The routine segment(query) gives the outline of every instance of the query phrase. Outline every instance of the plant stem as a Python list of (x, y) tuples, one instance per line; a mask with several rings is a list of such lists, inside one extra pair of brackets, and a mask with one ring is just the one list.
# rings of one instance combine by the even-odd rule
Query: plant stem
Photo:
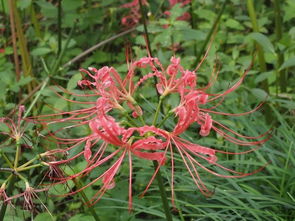
[(226, 5), (229, 1), (230, 0), (225, 0), (215, 20), (212, 27), (211, 28), (209, 32), (206, 37), (205, 41), (201, 49), (194, 65), (195, 66), (199, 63), (202, 56), (205, 51), (207, 45), (210, 40), (214, 34), (217, 30), (218, 25), (220, 21), (220, 19), (224, 11)]
[(167, 196), (164, 185), (163, 180), (160, 169), (159, 170), (158, 167), (159, 165), (157, 161), (153, 161), (154, 168), (155, 172), (158, 168), (158, 170), (156, 177), (158, 184), (159, 189), (161, 196), (163, 206), (166, 218), (167, 221), (171, 221), (173, 220), (172, 217), (169, 207)]
[[(287, 84), (286, 86), (287, 81), (286, 78), (286, 74), (285, 70), (281, 70), (279, 71), (280, 66), (283, 64), (284, 60), (284, 55), (277, 47), (278, 52), (277, 63), (277, 79), (279, 79), (279, 84), (280, 88), (280, 92), (286, 92)], [(274, 0), (275, 19), (275, 28), (276, 42), (278, 42), (281, 40), (282, 36), (282, 19), (280, 5), (280, 1), (278, 0)]]
[(62, 45), (61, 26), (62, 20), (61, 22), (62, 13), (62, 9), (61, 0), (58, 0), (58, 10), (57, 14), (58, 22), (57, 26), (58, 30), (58, 51), (57, 53), (58, 57), (61, 51), (62, 47)]
[(142, 0), (139, 0), (140, 9), (142, 18), (142, 22), (144, 27), (145, 36), (147, 45), (147, 49), (148, 49), (149, 56), (153, 57), (151, 49), (149, 37), (148, 33), (147, 24), (146, 14), (143, 7)]
[[(172, 221), (172, 217), (170, 212), (169, 207), (168, 201), (164, 186), (163, 181), (161, 174), (160, 167), (158, 170), (158, 163), (157, 161), (153, 161), (155, 171), (159, 170), (158, 171), (156, 176), (157, 182), (158, 180), (158, 185), (161, 196), (162, 202), (164, 208), (166, 219), (168, 221)], [(142, 17), (142, 21), (144, 28), (145, 36), (147, 45), (147, 49), (150, 57), (153, 57), (151, 50), (149, 38), (146, 21), (146, 15), (143, 8), (142, 1), (143, 0), (139, 0), (139, 3)], [(160, 110), (163, 111), (162, 100), (164, 98), (160, 97), (160, 96), (159, 92), (156, 90), (159, 103), (158, 104), (157, 108), (153, 121), (153, 125), (157, 125), (156, 124)], [(155, 86), (157, 83), (157, 79), (154, 75), (154, 80)]]
[(163, 99), (162, 95), (159, 100), (159, 101), (156, 111), (153, 121), (153, 125), (156, 126), (158, 118), (159, 113), (161, 109)]
[[(91, 207), (88, 207), (90, 211), (90, 212), (95, 220), (96, 221), (100, 221), (100, 220), (96, 212), (93, 207), (89, 206)], [(83, 199), (86, 204), (88, 205), (89, 200), (83, 190), (79, 191), (79, 193)], [(79, 190), (81, 187), (80, 181), (74, 178), (73, 181), (75, 185)]]
[[(259, 32), (259, 28), (257, 20), (256, 15), (255, 9), (253, 4), (253, 0), (247, 0), (247, 6), (249, 15), (251, 20), (253, 32)], [(258, 44), (256, 42), (256, 47), (258, 52), (258, 56), (260, 71), (262, 73), (267, 71), (266, 64), (262, 47)], [(267, 79), (262, 82), (262, 88), (267, 92), (269, 92), (268, 83)]]
[(14, 168), (15, 170), (18, 166), (18, 164), (21, 152), (20, 145), (20, 141), (18, 138), (16, 141), (16, 151), (14, 164)]

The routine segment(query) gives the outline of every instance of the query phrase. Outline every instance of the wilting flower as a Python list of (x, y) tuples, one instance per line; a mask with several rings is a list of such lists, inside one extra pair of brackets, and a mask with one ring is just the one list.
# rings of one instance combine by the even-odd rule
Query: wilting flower
[(3, 183), (0, 188), (0, 201), (2, 201), (4, 203), (10, 203), (10, 200), (9, 202), (8, 197), (5, 190), (6, 189), (6, 185), (7, 184)]
[(24, 198), (23, 199), (23, 208), (26, 210), (32, 211), (36, 208), (35, 207), (34, 199), (38, 199), (42, 205), (47, 211), (50, 215), (51, 214), (47, 208), (41, 200), (37, 194), (38, 193), (48, 191), (48, 188), (38, 189), (36, 189), (30, 186), (29, 183), (26, 183), (26, 188), (24, 192), (8, 198), (7, 197), (6, 201), (10, 201), (14, 199)]
[[(98, 201), (108, 189), (115, 188), (115, 177), (125, 159), (128, 163), (129, 169), (129, 209), (132, 204), (132, 183), (133, 159), (142, 160), (157, 161), (159, 166), (155, 171), (144, 192), (148, 189), (155, 177), (160, 167), (164, 165), (169, 155), (171, 164), (172, 192), (172, 199), (174, 199), (174, 155), (179, 154), (194, 182), (202, 194), (209, 196), (213, 194), (202, 181), (197, 168), (200, 168), (214, 175), (227, 178), (243, 177), (260, 171), (263, 167), (250, 173), (242, 173), (225, 167), (219, 164), (216, 153), (233, 155), (250, 153), (258, 148), (258, 147), (239, 152), (229, 152), (199, 145), (184, 139), (181, 135), (193, 124), (199, 125), (198, 133), (202, 136), (207, 136), (214, 131), (232, 143), (244, 146), (252, 146), (261, 144), (269, 138), (268, 132), (256, 137), (251, 137), (240, 134), (215, 120), (211, 115), (238, 116), (248, 114), (257, 110), (260, 106), (248, 112), (237, 114), (224, 113), (213, 110), (222, 103), (224, 97), (239, 87), (249, 70), (246, 70), (240, 79), (230, 88), (219, 94), (212, 94), (205, 92), (212, 85), (212, 81), (205, 88), (197, 88), (197, 72), (200, 65), (193, 71), (187, 70), (181, 66), (179, 58), (172, 57), (170, 65), (165, 69), (158, 58), (144, 57), (132, 63), (124, 80), (113, 67), (104, 67), (100, 69), (91, 68), (82, 71), (88, 78), (77, 83), (80, 87), (88, 89), (89, 93), (77, 94), (61, 89), (65, 92), (78, 98), (89, 98), (89, 101), (72, 100), (65, 98), (64, 99), (73, 103), (91, 105), (89, 107), (71, 111), (36, 117), (39, 121), (48, 124), (57, 124), (70, 123), (70, 126), (63, 126), (59, 129), (50, 133), (51, 137), (58, 144), (59, 148), (50, 150), (46, 153), (47, 157), (52, 156), (48, 163), (51, 173), (56, 173), (59, 165), (70, 163), (81, 157), (87, 162), (85, 168), (80, 171), (68, 176), (57, 173), (53, 179), (55, 183), (63, 183), (81, 176), (85, 176), (98, 167), (109, 166), (107, 169), (83, 187), (64, 195), (65, 196), (74, 194), (90, 186), (98, 181), (102, 182), (101, 187), (88, 203), (92, 205)], [(180, 103), (166, 114), (162, 122), (158, 123), (159, 107), (154, 117), (153, 125), (148, 125), (143, 118), (145, 112), (137, 101), (136, 92), (140, 90), (150, 78), (154, 78), (158, 81), (154, 88), (160, 95), (158, 107), (164, 99), (169, 99), (169, 94), (178, 94)], [(67, 138), (62, 135), (68, 130), (75, 129), (81, 127), (89, 126), (90, 134), (79, 138)], [(203, 161), (231, 173), (233, 175), (223, 175), (203, 165)], [(59, 159), (58, 154), (66, 156), (68, 152), (79, 146), (83, 146), (82, 150), (69, 158)], [(177, 124), (170, 130), (166, 127), (162, 127), (173, 113)], [(142, 76), (136, 83), (134, 79), (135, 71), (139, 68), (149, 70), (146, 75)], [(210, 103), (217, 100), (222, 100), (209, 108)], [(124, 117), (129, 122), (119, 121)], [(114, 110), (118, 110), (120, 114), (113, 114)], [(217, 77), (213, 72), (213, 79)]]
[(0, 132), (0, 134), (3, 134), (8, 136), (17, 142), (24, 136), (25, 127), (22, 127), (21, 124), (23, 120), (22, 116), (25, 109), (26, 108), (22, 105), (20, 106), (19, 106), (17, 122), (14, 122), (11, 118), (5, 117), (0, 118), (0, 123), (4, 123), (9, 129), (9, 132)]

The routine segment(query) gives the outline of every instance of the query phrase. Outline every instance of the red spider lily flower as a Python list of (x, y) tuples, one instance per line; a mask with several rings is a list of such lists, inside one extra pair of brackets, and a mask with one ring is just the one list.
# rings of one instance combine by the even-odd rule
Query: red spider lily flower
[[(164, 142), (154, 137), (145, 138), (133, 142), (132, 134), (137, 130), (141, 135), (143, 128), (133, 128), (125, 129), (119, 126), (119, 124), (111, 116), (103, 115), (89, 122), (89, 126), (93, 133), (92, 136), (95, 136), (104, 141), (98, 151), (93, 156), (91, 149), (93, 146), (89, 138), (86, 142), (84, 152), (84, 156), (88, 163), (85, 169), (77, 173), (67, 177), (56, 178), (57, 183), (64, 183), (77, 177), (84, 176), (93, 170), (118, 156), (117, 160), (105, 172), (83, 187), (73, 192), (61, 196), (66, 196), (74, 194), (88, 187), (99, 180), (103, 183), (101, 188), (92, 198), (88, 203), (88, 205), (92, 205), (99, 201), (103, 195), (108, 189), (112, 189), (115, 185), (115, 180), (114, 178), (125, 158), (128, 157), (129, 171), (129, 209), (132, 209), (132, 155), (147, 160), (157, 160), (161, 166), (165, 161), (165, 153), (161, 152), (143, 152), (140, 150), (160, 150), (164, 148)], [(114, 152), (104, 157), (107, 145), (115, 145), (117, 148)], [(68, 159), (68, 160), (49, 162), (48, 165), (55, 165), (71, 161), (73, 159)]]
[[(83, 187), (62, 196), (72, 195), (88, 187), (98, 181), (102, 182), (101, 187), (87, 204), (92, 205), (102, 198), (104, 193), (115, 186), (115, 177), (126, 158), (129, 166), (129, 209), (132, 205), (132, 167), (134, 157), (151, 161), (156, 160), (159, 164), (144, 192), (148, 189), (155, 177), (160, 167), (164, 165), (169, 152), (171, 161), (172, 199), (174, 199), (174, 156), (177, 152), (183, 160), (184, 164), (200, 192), (209, 197), (212, 193), (201, 180), (198, 170), (200, 168), (216, 176), (227, 178), (247, 176), (260, 171), (263, 167), (250, 173), (243, 173), (229, 169), (219, 164), (216, 153), (233, 155), (249, 153), (259, 148), (260, 144), (264, 143), (269, 137), (268, 132), (256, 137), (246, 136), (238, 133), (215, 120), (213, 115), (238, 116), (248, 114), (257, 110), (261, 105), (250, 111), (238, 114), (223, 113), (213, 110), (222, 103), (224, 97), (238, 88), (250, 69), (246, 70), (239, 80), (230, 88), (219, 94), (206, 93), (207, 89), (211, 87), (212, 81), (204, 88), (197, 88), (197, 71), (204, 59), (193, 72), (183, 68), (180, 63), (180, 58), (171, 57), (171, 64), (165, 69), (157, 58), (145, 57), (132, 63), (124, 80), (120, 76), (118, 72), (112, 67), (104, 67), (98, 70), (94, 68), (87, 70), (82, 70), (91, 80), (85, 79), (79, 82), (80, 86), (88, 88), (91, 93), (82, 95), (64, 91), (78, 97), (95, 97), (95, 101), (80, 102), (76, 100), (65, 99), (71, 102), (91, 105), (90, 107), (68, 112), (61, 112), (56, 114), (39, 116), (40, 121), (48, 124), (69, 122), (73, 125), (63, 127), (51, 133), (51, 138), (55, 139), (60, 148), (46, 152), (48, 156), (62, 154), (66, 155), (71, 150), (79, 146), (85, 147), (77, 154), (65, 159), (55, 158), (47, 163), (52, 169), (56, 166), (73, 162), (81, 156), (87, 163), (84, 169), (74, 174), (66, 176), (54, 176), (55, 183), (64, 183), (75, 178), (87, 175), (96, 168), (111, 164), (107, 169)], [(172, 93), (179, 95), (180, 103), (170, 112), (174, 112), (176, 116), (176, 126), (170, 131), (159, 128), (162, 123), (157, 125), (155, 120), (154, 126), (149, 126), (142, 122), (143, 126), (132, 125), (128, 127), (122, 126), (112, 113), (113, 108), (125, 112), (125, 103), (133, 111), (132, 115), (134, 118), (144, 114), (140, 106), (135, 100), (135, 94), (146, 81), (154, 76), (158, 81), (154, 88), (161, 94), (160, 102)], [(244, 146), (259, 146), (240, 152), (228, 152), (195, 144), (184, 139), (180, 136), (194, 123), (200, 126), (198, 133), (202, 136), (207, 136), (214, 131), (232, 143)], [(80, 138), (66, 138), (59, 136), (60, 132), (86, 125), (90, 127), (91, 134)], [(134, 73), (137, 68), (149, 68), (150, 72), (134, 83)], [(231, 173), (233, 175), (223, 175), (203, 165), (203, 161)], [(210, 103), (219, 99), (222, 101), (209, 108)], [(60, 117), (64, 115), (68, 116), (64, 118), (51, 119), (50, 117)]]

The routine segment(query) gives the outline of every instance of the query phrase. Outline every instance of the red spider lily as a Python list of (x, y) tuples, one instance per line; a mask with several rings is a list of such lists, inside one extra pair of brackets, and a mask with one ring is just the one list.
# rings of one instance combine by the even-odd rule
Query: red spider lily
[[(159, 169), (165, 162), (169, 151), (171, 160), (172, 198), (174, 200), (174, 154), (179, 154), (200, 192), (209, 197), (212, 193), (201, 180), (198, 170), (200, 168), (214, 175), (225, 178), (244, 177), (260, 171), (263, 167), (250, 173), (243, 173), (226, 168), (218, 163), (216, 153), (233, 155), (249, 153), (259, 148), (258, 147), (239, 152), (228, 152), (195, 144), (180, 137), (194, 122), (200, 126), (199, 135), (208, 136), (212, 129), (229, 141), (238, 145), (249, 146), (259, 145), (269, 139), (268, 133), (255, 137), (246, 136), (238, 133), (215, 120), (211, 115), (240, 116), (256, 111), (261, 105), (253, 110), (244, 113), (234, 114), (220, 112), (213, 110), (222, 103), (224, 97), (238, 88), (250, 69), (246, 70), (239, 80), (230, 88), (219, 94), (210, 94), (205, 91), (212, 86), (213, 80), (204, 88), (197, 88), (197, 77), (196, 73), (204, 59), (194, 71), (185, 70), (180, 63), (180, 58), (171, 57), (171, 64), (165, 69), (157, 58), (145, 57), (132, 63), (124, 80), (122, 80), (118, 72), (113, 67), (104, 67), (98, 70), (94, 68), (87, 70), (82, 70), (90, 79), (85, 79), (79, 82), (79, 86), (88, 88), (91, 93), (82, 95), (64, 91), (74, 96), (87, 98), (95, 97), (96, 101), (81, 101), (65, 99), (71, 102), (91, 105), (90, 107), (72, 111), (40, 116), (37, 119), (48, 124), (69, 122), (73, 125), (63, 127), (50, 134), (55, 141), (60, 147), (45, 154), (49, 157), (53, 155), (64, 154), (80, 145), (84, 146), (83, 150), (70, 158), (62, 159), (55, 158), (47, 163), (54, 173), (55, 167), (72, 162), (82, 156), (87, 163), (85, 168), (75, 174), (64, 176), (58, 174), (52, 179), (57, 183), (63, 183), (81, 176), (85, 176), (98, 167), (110, 165), (107, 169), (83, 187), (62, 196), (71, 195), (83, 190), (98, 181), (102, 181), (101, 188), (87, 204), (92, 205), (102, 198), (104, 193), (115, 186), (115, 177), (125, 159), (129, 166), (129, 209), (132, 205), (132, 181), (133, 161), (134, 157), (150, 161), (157, 160), (159, 164), (144, 192), (149, 188)], [(111, 110), (116, 109), (124, 111), (124, 101), (133, 112), (131, 116), (136, 117), (144, 114), (140, 106), (135, 100), (134, 95), (146, 81), (153, 77), (157, 78), (158, 82), (155, 87), (161, 95), (160, 102), (173, 92), (180, 96), (180, 104), (173, 109), (177, 119), (176, 125), (171, 131), (161, 129), (159, 125), (153, 126), (144, 125), (140, 127), (133, 125), (129, 127), (123, 127), (111, 114)], [(86, 125), (90, 126), (90, 135), (79, 138), (64, 138), (59, 135), (60, 132)], [(134, 77), (136, 68), (149, 68), (150, 72), (134, 83)], [(210, 164), (233, 174), (227, 175), (220, 174), (204, 166), (201, 161), (206, 161)], [(207, 106), (218, 99), (222, 100), (211, 107)], [(213, 79), (218, 75), (213, 72)], [(68, 115), (64, 118), (58, 118), (65, 115)]]
[[(132, 155), (148, 160), (157, 160), (161, 166), (165, 161), (165, 154), (162, 152), (155, 152), (151, 153), (147, 152), (143, 152), (140, 150), (158, 150), (163, 149), (164, 143), (160, 140), (153, 137), (138, 140), (132, 143), (132, 138), (130, 138), (135, 131), (137, 131), (142, 134), (142, 128), (133, 128), (125, 129), (119, 126), (111, 116), (103, 115), (89, 122), (89, 126), (94, 134), (90, 136), (94, 136), (104, 141), (99, 149), (92, 158), (91, 148), (94, 146), (89, 138), (86, 142), (84, 152), (84, 156), (88, 163), (85, 169), (73, 175), (66, 177), (55, 178), (56, 183), (63, 183), (80, 176), (84, 176), (96, 168), (104, 164), (117, 156), (118, 156), (117, 160), (105, 172), (83, 187), (73, 192), (63, 195), (65, 196), (74, 194), (88, 187), (99, 180), (103, 183), (101, 188), (92, 198), (88, 204), (91, 205), (95, 204), (103, 195), (108, 189), (112, 189), (115, 185), (114, 178), (120, 167), (124, 159), (128, 154), (129, 174), (129, 208), (132, 209)], [(114, 152), (104, 157), (107, 145), (115, 145), (117, 148)], [(70, 162), (73, 158), (65, 160), (50, 162), (47, 164), (52, 165), (57, 165), (63, 163)]]

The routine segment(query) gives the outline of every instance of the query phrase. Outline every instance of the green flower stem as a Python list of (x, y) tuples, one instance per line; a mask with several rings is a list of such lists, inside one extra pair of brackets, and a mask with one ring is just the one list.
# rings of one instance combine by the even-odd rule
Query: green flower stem
[(14, 164), (14, 168), (15, 170), (18, 166), (18, 164), (21, 152), (20, 144), (20, 140), (18, 138), (16, 141), (16, 151)]
[[(161, 196), (163, 206), (166, 218), (167, 221), (171, 221), (173, 220), (172, 217), (169, 207), (167, 196), (164, 185), (163, 180), (160, 169), (159, 169), (157, 173), (156, 177), (158, 184), (159, 189)], [(155, 171), (156, 171), (159, 165), (157, 161), (153, 161), (153, 163)]]
[(40, 164), (34, 164), (36, 165), (32, 165), (27, 167), (17, 168), (16, 171), (18, 172), (32, 169), (33, 168), (39, 167), (44, 165)]
[[(160, 169), (159, 168), (156, 178), (158, 182), (158, 185), (161, 196), (162, 202), (164, 208), (166, 219), (168, 221), (172, 221), (172, 216), (170, 212), (168, 201), (163, 182)], [(143, 8), (142, 1), (143, 0), (139, 0), (139, 2), (142, 18), (142, 23), (143, 23), (146, 40), (148, 52), (149, 52), (149, 56), (153, 57), (150, 45), (149, 37), (147, 28), (146, 15)], [(153, 125), (157, 125), (156, 124), (160, 110), (161, 111), (164, 113), (163, 110), (162, 102), (163, 98), (164, 97), (160, 96), (159, 92), (156, 90), (158, 97), (159, 101), (155, 115), (153, 121)], [(157, 161), (153, 161), (155, 171), (156, 171), (158, 167), (158, 163)], [(156, 86), (157, 82), (157, 79), (154, 75), (154, 83)]]
[(160, 96), (159, 102), (157, 107), (155, 115), (154, 114), (153, 125), (155, 126), (157, 122), (158, 118), (161, 108), (163, 100), (163, 98), (164, 97)]
[(173, 113), (173, 111), (169, 111), (164, 117), (162, 121), (157, 125), (158, 128), (162, 126), (165, 122)]
[(12, 163), (6, 155), (6, 154), (1, 151), (2, 152), (0, 152), (2, 156), (10, 168), (14, 168), (13, 164)]
[[(90, 205), (89, 210), (95, 220), (96, 221), (100, 221), (100, 220), (96, 212), (93, 207), (91, 207)], [(79, 193), (83, 199), (86, 204), (88, 205), (89, 200), (83, 190), (79, 191)], [(82, 186), (79, 180), (74, 178), (73, 181), (75, 185), (79, 190)]]
[(29, 165), (35, 161), (35, 160), (40, 159), (40, 155), (39, 154), (37, 155), (33, 158), (22, 165), (18, 167), (18, 170), (23, 168)]
[(42, 92), (48, 83), (49, 81), (49, 77), (47, 77), (43, 82), (43, 83), (35, 98), (34, 99), (25, 113), (23, 117), (24, 118), (26, 118), (32, 109), (34, 107)]

